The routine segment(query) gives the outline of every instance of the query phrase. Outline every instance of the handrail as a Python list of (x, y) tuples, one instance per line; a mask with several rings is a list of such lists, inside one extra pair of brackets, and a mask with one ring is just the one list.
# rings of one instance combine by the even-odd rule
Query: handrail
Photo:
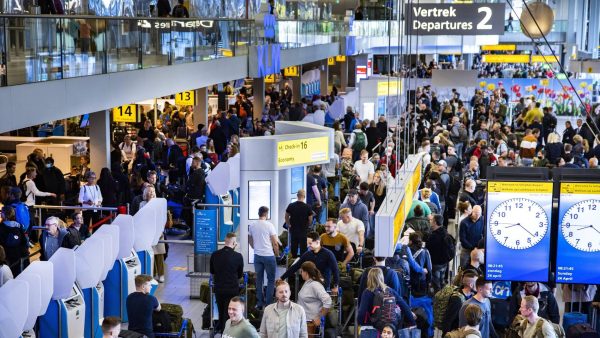
[(33, 205), (32, 208), (39, 209), (60, 210), (86, 210), (107, 211), (119, 211), (119, 207), (103, 207), (81, 206), (65, 206), (43, 205)]

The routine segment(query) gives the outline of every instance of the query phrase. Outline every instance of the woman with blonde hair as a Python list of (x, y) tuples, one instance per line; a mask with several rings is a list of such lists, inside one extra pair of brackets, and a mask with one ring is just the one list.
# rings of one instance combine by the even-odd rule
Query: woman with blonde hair
[(553, 132), (548, 135), (547, 143), (546, 141), (545, 147), (546, 157), (551, 164), (557, 165), (559, 161), (563, 154), (564, 148), (562, 141), (561, 143), (561, 138), (559, 134), (555, 132)]
[(386, 196), (386, 183), (383, 177), (383, 174), (381, 170), (377, 170), (373, 177), (373, 182), (370, 184), (369, 189), (373, 194), (375, 201), (374, 210), (376, 214)]
[(386, 285), (384, 281), (383, 270), (379, 268), (372, 268), (368, 270), (367, 281), (367, 286), (360, 297), (358, 313), (358, 318), (359, 324), (375, 326), (376, 329), (381, 330), (385, 325), (390, 323), (386, 323), (381, 324), (372, 322), (370, 318), (372, 314), (373, 304), (376, 295), (383, 293), (386, 297), (391, 295), (395, 298), (397, 307), (400, 307), (400, 312), (396, 319), (398, 319), (390, 324), (392, 324), (399, 328), (403, 322), (408, 322), (408, 326), (412, 327), (416, 325), (415, 321), (416, 317), (411, 311), (410, 307), (396, 291)]

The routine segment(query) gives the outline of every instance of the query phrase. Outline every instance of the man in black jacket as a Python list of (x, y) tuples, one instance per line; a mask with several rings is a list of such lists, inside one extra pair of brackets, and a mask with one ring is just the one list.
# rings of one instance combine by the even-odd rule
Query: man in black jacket
[(239, 279), (242, 277), (244, 264), (242, 255), (238, 252), (234, 251), (237, 245), (236, 237), (236, 233), (227, 233), (225, 241), (225, 246), (212, 254), (210, 258), (210, 273), (213, 275), (214, 289), (220, 319), (216, 328), (216, 332), (222, 332), (225, 326), (225, 322), (229, 318), (228, 313), (228, 304), (232, 298), (239, 295)]
[(444, 220), (442, 215), (438, 214), (434, 214), (430, 216), (431, 233), (426, 244), (426, 246), (431, 256), (432, 268), (432, 281), (434, 289), (436, 292), (444, 287), (446, 283), (445, 277), (446, 271), (448, 267), (448, 263), (452, 258), (447, 254), (452, 251), (449, 246), (450, 244), (447, 238), (449, 235), (446, 229), (443, 225)]
[(54, 166), (54, 160), (51, 156), (45, 159), (45, 167), (43, 170), (43, 175), (45, 179), (45, 191), (50, 192), (56, 194), (56, 197), (46, 197), (45, 200), (46, 204), (51, 205), (59, 205), (62, 200), (64, 200), (65, 195), (66, 185), (64, 175), (61, 170)]

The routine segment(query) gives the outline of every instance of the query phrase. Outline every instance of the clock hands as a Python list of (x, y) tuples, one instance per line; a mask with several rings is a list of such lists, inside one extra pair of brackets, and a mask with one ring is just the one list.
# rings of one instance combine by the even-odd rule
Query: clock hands
[(504, 227), (506, 228), (510, 228), (515, 226), (519, 226), (520, 227), (533, 237), (535, 236), (526, 228), (522, 225), (519, 223), (521, 222), (514, 224), (508, 223), (504, 223), (507, 224), (511, 224), (511, 225)]
[(589, 228), (591, 228), (597, 232), (600, 233), (600, 231), (597, 229), (592, 225), (571, 225), (575, 227), (579, 227), (579, 228), (575, 230), (581, 230)]

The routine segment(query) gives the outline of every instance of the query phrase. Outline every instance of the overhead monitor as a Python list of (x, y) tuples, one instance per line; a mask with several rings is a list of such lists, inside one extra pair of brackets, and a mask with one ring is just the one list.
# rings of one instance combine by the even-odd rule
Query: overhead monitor
[(557, 250), (555, 279), (557, 283), (580, 284), (600, 284), (600, 271), (597, 266), (600, 259), (600, 183), (576, 182), (562, 182), (560, 186), (558, 221)]
[[(485, 244), (485, 276), (488, 281), (518, 281), (547, 282), (549, 274), (550, 248), (550, 228), (552, 213), (552, 182), (531, 181), (527, 182), (509, 181), (488, 181), (486, 211)], [(526, 256), (526, 262), (522, 261)]]

